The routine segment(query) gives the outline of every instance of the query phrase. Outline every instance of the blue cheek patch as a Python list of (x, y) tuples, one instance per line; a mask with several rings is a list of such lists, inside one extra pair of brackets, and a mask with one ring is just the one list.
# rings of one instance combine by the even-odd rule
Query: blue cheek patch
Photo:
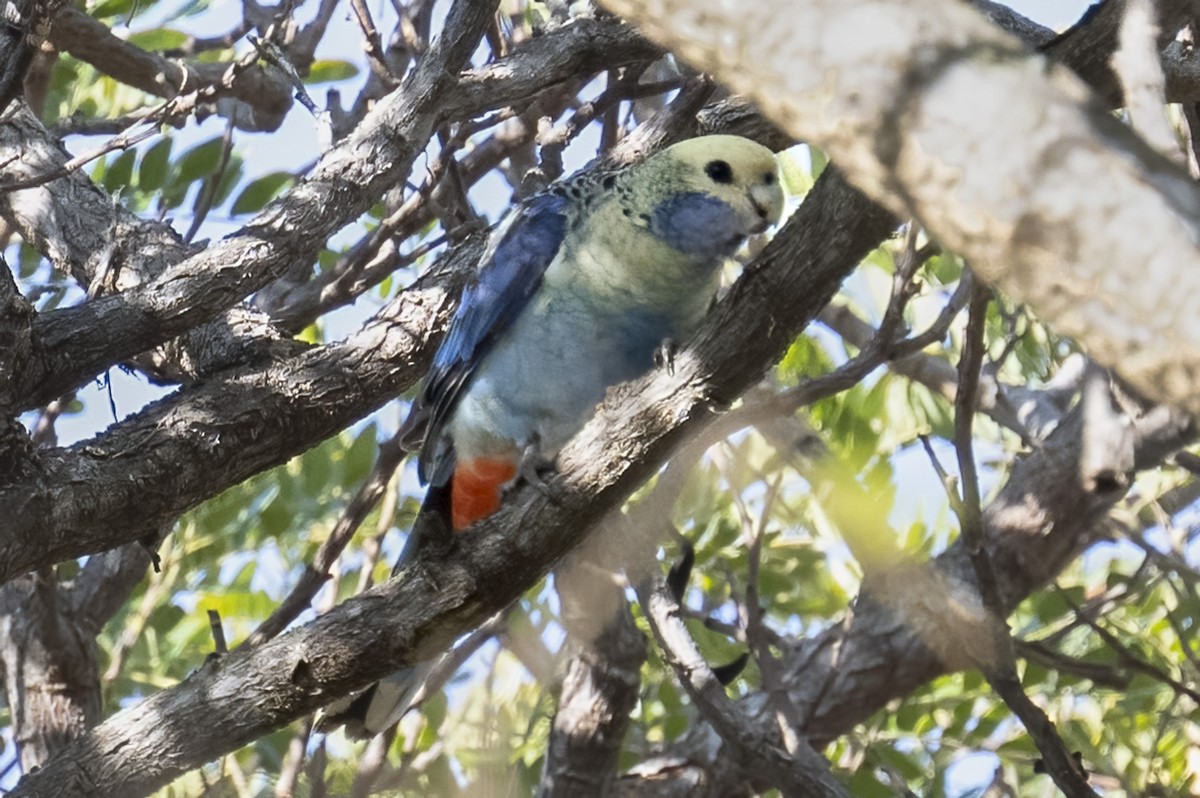
[(728, 204), (710, 195), (699, 192), (690, 192), (673, 196), (656, 207), (649, 220), (651, 232), (675, 249), (687, 255), (710, 255), (729, 256), (737, 249), (744, 237), (738, 226), (735, 212)]

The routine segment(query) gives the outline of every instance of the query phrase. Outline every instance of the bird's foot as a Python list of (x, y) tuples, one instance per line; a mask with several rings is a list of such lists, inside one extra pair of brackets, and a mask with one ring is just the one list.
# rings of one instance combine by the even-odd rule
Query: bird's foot
[(506, 498), (513, 491), (523, 483), (528, 484), (536, 489), (549, 499), (554, 500), (551, 490), (544, 477), (555, 472), (555, 465), (553, 460), (543, 455), (538, 442), (534, 440), (523, 448), (515, 477), (502, 489), (502, 496)]
[(664, 369), (670, 376), (674, 376), (675, 356), (679, 350), (679, 345), (673, 340), (669, 338), (663, 340), (655, 351), (654, 356), (654, 365), (658, 368)]

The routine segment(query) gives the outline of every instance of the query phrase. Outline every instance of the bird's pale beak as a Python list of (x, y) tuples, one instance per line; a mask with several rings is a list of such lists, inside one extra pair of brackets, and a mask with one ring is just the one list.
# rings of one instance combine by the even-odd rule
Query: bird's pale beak
[(782, 190), (777, 182), (770, 185), (763, 184), (751, 186), (749, 193), (751, 202), (757, 214), (763, 223), (755, 232), (761, 232), (769, 226), (778, 222), (782, 215), (784, 199)]

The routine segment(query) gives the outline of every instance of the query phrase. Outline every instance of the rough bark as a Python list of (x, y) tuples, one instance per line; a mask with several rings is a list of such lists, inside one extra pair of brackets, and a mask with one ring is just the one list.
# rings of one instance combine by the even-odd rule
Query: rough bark
[[(463, 1), (454, 6), (442, 38), (403, 88), (385, 99), (359, 128), (338, 146), (328, 151), (304, 181), (273, 203), (242, 230), (157, 272), (133, 268), (137, 278), (120, 293), (99, 296), (79, 305), (43, 314), (35, 320), (33, 347), (44, 370), (29, 384), (17, 411), (32, 408), (86, 382), (103, 369), (187, 331), (226, 310), (279, 275), (295, 262), (310, 263), (329, 236), (367, 210), (384, 192), (406, 175), (441, 118), (441, 105), (490, 20), (495, 4)], [(75, 219), (73, 212), (59, 214), (43, 193), (55, 193), (48, 185), (0, 194), (0, 214), (48, 250), (71, 238), (71, 231), (61, 229), (65, 220)], [(91, 251), (106, 259), (104, 273), (120, 275), (124, 260), (141, 261), (141, 251), (119, 252), (119, 239), (107, 238), (111, 231), (88, 218), (89, 237), (103, 236), (103, 246)], [(16, 159), (3, 174), (20, 179), (42, 174), (47, 165), (27, 156)], [(74, 176), (90, 194), (98, 191), (85, 178)], [(21, 138), (9, 146), (24, 154)]]
[(188, 391), (162, 399), (98, 437), (67, 448), (42, 451), (35, 469), (27, 478), (0, 484), (0, 504), (9, 510), (0, 537), (0, 579), (6, 580), (46, 563), (103, 551), (137, 540), (144, 526), (169, 522), (185, 510), (260, 471), (283, 462), (332, 435), (411, 386), (421, 376), (431, 355), (425, 339), (449, 309), (446, 279), (461, 280), (469, 263), (479, 256), (479, 241), (458, 248), (445, 271), (435, 270), (345, 341), (312, 349), (301, 356), (262, 367), (232, 369)]
[[(186, 749), (192, 744), (194, 731), (200, 730), (199, 750), (187, 755), (193, 763), (205, 760), (205, 750), (213, 756), (234, 746), (234, 740), (215, 740), (204, 736), (204, 731), (221, 730), (224, 720), (233, 719), (232, 728), (245, 739), (251, 739), (271, 727), (281, 724), (296, 713), (296, 702), (305, 703), (305, 706), (314, 706), (314, 702), (294, 695), (288, 685), (295, 686), (296, 679), (291, 678), (297, 674), (301, 676), (311, 662), (305, 656), (313, 654), (320, 672), (317, 679), (312, 682), (307, 678), (299, 680), (301, 688), (310, 689), (314, 683), (318, 690), (334, 691), (339, 683), (343, 687), (350, 683), (363, 683), (375, 677), (363, 673), (345, 662), (342, 657), (368, 644), (358, 638), (346, 648), (339, 647), (341, 638), (333, 637), (328, 641), (330, 647), (325, 648), (314, 630), (311, 636), (306, 629), (298, 633), (299, 637), (287, 643), (313, 647), (305, 650), (305, 654), (295, 661), (298, 666), (302, 660), (308, 664), (297, 671), (283, 672), (273, 666), (260, 675), (246, 664), (246, 659), (235, 659), (231, 662), (236, 672), (228, 674), (228, 679), (222, 679), (219, 674), (201, 674), (159, 701), (149, 708), (140, 708), (113, 720), (93, 736), (87, 738), (72, 750), (77, 754), (82, 753), (77, 770), (73, 764), (61, 761), (50, 764), (46, 779), (36, 783), (43, 785), (61, 785), (75, 776), (81, 779), (100, 774), (114, 780), (121, 778), (132, 768), (130, 762), (155, 762), (148, 779), (152, 780), (168, 778), (167, 774), (191, 767), (186, 761), (182, 761), (178, 750), (181, 746)], [(259, 416), (258, 421), (264, 423), (263, 440), (259, 443), (248, 430), (250, 423), (243, 414), (240, 419), (234, 421), (232, 432), (235, 442), (247, 445), (249, 461), (238, 473), (252, 473), (253, 469), (262, 468), (273, 462), (277, 462), (319, 439), (318, 434), (329, 434), (325, 431), (347, 423), (355, 413), (365, 412), (364, 408), (378, 397), (377, 391), (383, 390), (380, 386), (387, 384), (391, 390), (420, 371), (420, 366), (413, 366), (412, 370), (403, 373), (386, 376), (377, 372), (382, 365), (370, 355), (362, 352), (370, 338), (361, 338), (358, 342), (359, 350), (352, 346), (337, 353), (345, 358), (342, 365), (352, 362), (355, 368), (364, 363), (371, 375), (368, 379), (369, 384), (363, 388), (355, 383), (348, 371), (325, 386), (331, 390), (349, 390), (353, 405), (344, 413), (331, 402), (323, 402), (318, 396), (318, 406), (308, 415), (293, 391), (301, 390), (304, 385), (299, 372), (291, 372), (289, 368), (299, 368), (298, 364), (310, 366), (314, 369), (328, 367), (335, 371), (338, 367), (338, 358), (327, 349), (319, 354), (309, 353), (304, 357), (312, 359), (294, 361), (286, 365), (278, 364), (261, 372), (246, 369), (229, 375), (227, 380), (222, 384), (223, 388), (249, 388), (245, 395), (265, 399), (270, 409)], [(111, 449), (103, 449), (97, 453), (108, 457), (96, 457), (96, 471), (88, 470), (78, 473), (89, 477), (92, 473), (113, 478), (123, 473), (121, 469), (129, 465), (147, 478), (158, 457), (164, 457), (157, 465), (172, 461), (168, 457), (200, 455), (202, 462), (196, 470), (186, 474), (180, 469), (168, 469), (166, 476), (168, 486), (184, 488), (185, 494), (178, 500), (181, 505), (197, 502), (209, 494), (203, 488), (195, 487), (204, 479), (209, 479), (235, 460), (229, 451), (218, 451), (215, 455), (205, 459), (203, 451), (208, 444), (221, 448), (221, 439), (226, 431), (225, 427), (217, 428), (210, 423), (212, 419), (221, 418), (216, 414), (218, 408), (214, 397), (219, 396), (215, 392), (206, 398), (202, 395), (195, 404), (184, 404), (192, 400), (192, 396), (180, 397), (179, 415), (169, 417), (181, 420), (175, 431), (179, 438), (171, 442), (179, 447), (175, 449), (157, 449), (157, 454), (139, 460), (137, 449), (144, 439), (149, 439), (162, 432), (169, 432), (172, 425), (164, 421), (173, 411), (161, 407), (148, 412), (158, 420), (146, 425), (146, 415), (139, 419), (125, 431), (132, 433), (141, 432), (124, 438), (124, 450), (121, 445)], [(1013, 566), (1019, 570), (1032, 564), (1038, 569), (1032, 578), (1043, 578), (1049, 568), (1049, 574), (1067, 560), (1086, 537), (1089, 527), (1086, 521), (1104, 510), (1107, 499), (1097, 502), (1093, 494), (1084, 491), (1084, 499), (1074, 489), (1046, 498), (1046, 510), (1050, 516), (1032, 517), (1023, 514), (1031, 503), (1018, 491), (1014, 495), (1022, 498), (1022, 502), (1015, 503), (1008, 519), (1012, 524), (1005, 534), (1022, 541), (1023, 548), (1018, 548), (1018, 552), (1024, 552), (1031, 561), (1027, 563), (1022, 560)], [(871, 602), (865, 600), (851, 623), (858, 636), (852, 641), (830, 639), (821, 641), (820, 647), (808, 650), (811, 659), (817, 659), (816, 671), (804, 670), (800, 665), (804, 660), (798, 656), (792, 660), (797, 669), (796, 678), (804, 680), (810, 684), (823, 684), (821, 678), (829, 678), (835, 666), (828, 664), (829, 659), (828, 652), (837, 644), (853, 644), (866, 655), (877, 650), (902, 654), (914, 652), (914, 667), (900, 675), (904, 684), (917, 684), (939, 672), (944, 665), (934, 656), (930, 656), (927, 649), (922, 655), (922, 648), (928, 649), (928, 644), (914, 635), (912, 631), (895, 619), (894, 607), (890, 608), (885, 604), (873, 611)], [(891, 695), (893, 674), (888, 672), (873, 659), (864, 659), (863, 673), (839, 677), (838, 687), (831, 698), (827, 695), (812, 697), (798, 696), (797, 701), (809, 700), (813, 705), (816, 718), (812, 723), (815, 733), (837, 733), (847, 721), (871, 712)], [(721, 762), (722, 750), (720, 740), (714, 738), (712, 731), (701, 728), (695, 733), (695, 738), (677, 749), (679, 755), (670, 760), (661, 761), (657, 764), (668, 763), (658, 773), (670, 772), (672, 777), (654, 783), (659, 786), (676, 790), (682, 785), (708, 784), (713, 789), (707, 794), (731, 794), (732, 787), (738, 783), (731, 776), (721, 775), (721, 767), (734, 765), (733, 757), (726, 757), (726, 761)], [(410, 334), (419, 338), (425, 335), (421, 325), (430, 323), (435, 314), (428, 308), (419, 312), (413, 307), (404, 308), (397, 305), (377, 320), (372, 333), (384, 341), (390, 353), (409, 352), (409, 356), (418, 357), (395, 341), (389, 343), (391, 334), (396, 334), (395, 321), (397, 314), (404, 312), (415, 313), (412, 325), (403, 325), (404, 337)], [(109, 524), (107, 541), (87, 540), (83, 546), (111, 546), (114, 541), (131, 539), (128, 532), (114, 532), (115, 519), (130, 512), (140, 510), (140, 505), (134, 506), (133, 496), (150, 499), (160, 517), (169, 517), (174, 510), (168, 508), (168, 500), (155, 495), (155, 491), (146, 491), (145, 486), (140, 485), (130, 495), (120, 498), (118, 507), (109, 511), (108, 521), (102, 522)], [(420, 629), (402, 640), (400, 647), (407, 646), (409, 639), (423, 641), (429, 646), (437, 646), (442, 632), (430, 630), (431, 626), (435, 626), (443, 620), (433, 620), (426, 626), (421, 625), (420, 619), (402, 617), (397, 623), (404, 629), (412, 631), (420, 625)], [(1154, 458), (1173, 445), (1177, 445), (1188, 439), (1187, 426), (1179, 426), (1172, 421), (1163, 426), (1164, 433), (1163, 440), (1158, 440), (1159, 446), (1158, 455), (1146, 455), (1146, 463), (1154, 462)], [(878, 221), (888, 215), (857, 198), (850, 200), (841, 199), (840, 209), (855, 218), (859, 216), (868, 216)], [(1057, 518), (1054, 512), (1079, 510), (1086, 503), (1086, 507), (1079, 520), (1072, 521), (1073, 527), (1063, 521), (1063, 526), (1057, 528), (1067, 530), (1061, 535), (1049, 535), (1056, 527), (1046, 526), (1042, 523), (1046, 517)], [(472, 623), (473, 613), (460, 607), (446, 609), (446, 629), (452, 630), (461, 625)], [(175, 705), (184, 708), (185, 714), (180, 716), (179, 727), (172, 720), (161, 730), (155, 724), (155, 714)], [(215, 715), (210, 716), (203, 700), (197, 705), (197, 696), (193, 691), (205, 689), (206, 685), (217, 686), (216, 699), (210, 706), (215, 708)], [(1043, 463), (1042, 472), (1037, 472), (1038, 454), (1032, 458), (1034, 475), (1046, 482), (1046, 474), (1059, 474), (1052, 467), (1060, 469), (1065, 465), (1069, 467), (1070, 462)], [(658, 414), (683, 414), (679, 417), (688, 416), (688, 410), (673, 406), (656, 408), (655, 413), (642, 418), (657, 419), (647, 422), (653, 427), (661, 422)], [(104, 740), (117, 746), (138, 743), (137, 750), (131, 749), (130, 759), (116, 750), (95, 748), (96, 744), (101, 744)], [(589, 522), (598, 506), (605, 506), (616, 501), (611, 493), (606, 493), (595, 501), (599, 504), (581, 512)], [(649, 790), (650, 780), (630, 778), (622, 783), (629, 790)], [(857, 241), (856, 246), (864, 245), (869, 248), (887, 232), (887, 224), (876, 223), (870, 234), (877, 236), (874, 242)], [(837, 248), (846, 243), (834, 237), (831, 245), (817, 239), (808, 242), (810, 247), (834, 246), (834, 257), (842, 257)], [(1031, 576), (1019, 576), (1014, 578), (1011, 588), (1014, 596), (1020, 596)], [(295, 413), (299, 416), (293, 427), (291, 421), (275, 427), (275, 421), (280, 413)], [(750, 305), (739, 306), (743, 312), (760, 313), (779, 310), (769, 304), (765, 312), (761, 306)], [(712, 390), (712, 396), (717, 396), (725, 400), (737, 394), (727, 386)], [(371, 613), (353, 614), (357, 611), (352, 606), (343, 620), (348, 623), (357, 617), (364, 624)], [(374, 640), (378, 640), (391, 631), (381, 628), (369, 628), (364, 630), (364, 635), (380, 635), (372, 640), (372, 650), (374, 650)], [(84, 491), (68, 492), (60, 494), (70, 503), (71, 499), (84, 500), (89, 497)], [(412, 653), (410, 649), (399, 652), (394, 648), (388, 654), (398, 661), (406, 661)], [(403, 611), (407, 601), (393, 601), (388, 598), (391, 594), (387, 593), (378, 600), (389, 601), (388, 606)], [(522, 577), (532, 581), (538, 568), (545, 569), (540, 561), (522, 573)], [(182, 444), (187, 435), (199, 433), (199, 444), (194, 449)], [(1026, 482), (1024, 490), (1035, 492), (1044, 491), (1044, 485), (1037, 485), (1035, 481)], [(814, 278), (823, 293), (830, 283), (828, 276)], [(246, 706), (252, 706), (251, 718), (244, 724), (239, 720)], [(493, 564), (478, 563), (480, 574), (490, 575)], [(32, 562), (43, 562), (38, 558), (50, 556), (45, 550), (31, 554)], [(569, 503), (563, 511), (546, 508), (550, 515), (550, 523), (554, 520), (554, 512), (569, 512), (573, 505)], [(997, 556), (1003, 558), (1010, 549), (1005, 545), (997, 544)], [(488, 90), (495, 91), (502, 90), (504, 85), (501, 73), (495, 72), (499, 84)], [(452, 577), (448, 584), (451, 594), (462, 585)], [(244, 688), (246, 704), (239, 704), (234, 696)], [(428, 593), (407, 593), (408, 599), (420, 599)], [(276, 649), (276, 654), (283, 656), (295, 650), (291, 648)], [(515, 521), (521, 511), (512, 511), (516, 515), (509, 521), (498, 521), (499, 526)], [(644, 773), (653, 773), (656, 763), (648, 762)], [(273, 444), (279, 451), (274, 455), (263, 454)], [(839, 715), (839, 700), (844, 706), (850, 707), (844, 715)], [(859, 701), (854, 700), (856, 693), (851, 690), (863, 690), (863, 698)], [(588, 477), (585, 473), (577, 484), (588, 485)], [(653, 451), (659, 454), (649, 455), (650, 461), (661, 454), (660, 450), (650, 446)], [(644, 473), (648, 473), (648, 467), (638, 463), (632, 470), (642, 468)], [(947, 559), (948, 572), (954, 572), (956, 567)], [(718, 336), (717, 328), (710, 328), (709, 337)], [(834, 224), (844, 224), (834, 215), (825, 221), (832, 219)], [(269, 660), (254, 660), (254, 664), (272, 664)], [(997, 527), (991, 531), (999, 536), (1004, 530)], [(737, 371), (737, 368), (726, 365), (721, 370)], [(80, 504), (70, 511), (81, 512), (84, 505)], [(628, 465), (622, 456), (618, 469)], [(778, 341), (768, 340), (766, 346), (776, 346)], [(337, 416), (327, 420), (319, 417), (327, 414)], [(126, 785), (127, 790), (138, 790), (139, 786)], [(745, 704), (745, 709), (753, 710), (752, 701)], [(235, 682), (239, 677), (245, 679), (245, 685)], [(301, 431), (300, 438), (294, 437), (293, 431)], [(421, 342), (413, 342), (412, 347), (422, 347)], [(252, 728), (246, 728), (256, 725), (259, 731), (255, 734)], [(59, 552), (68, 550), (59, 543)], [(192, 413), (198, 414), (193, 420), (187, 417)], [(82, 449), (73, 454), (89, 454)], [(601, 485), (605, 484), (606, 476), (601, 476)], [(162, 763), (157, 763), (160, 756), (166, 757)], [(30, 785), (23, 785), (23, 790), (31, 790)], [(716, 756), (709, 760), (712, 751), (716, 751)], [(737, 324), (745, 323), (743, 318), (737, 320)], [(162, 468), (154, 471), (157, 478)], [(570, 477), (572, 472), (569, 468), (565, 473)], [(1050, 546), (1049, 550), (1043, 550), (1042, 545)], [(1037, 505), (1038, 512), (1043, 510), (1042, 505)], [(790, 310), (781, 315), (786, 319)], [(638, 445), (644, 444), (647, 440), (639, 440)], [(646, 451), (635, 446), (634, 451)], [(71, 473), (69, 468), (60, 474)], [(59, 538), (65, 535), (60, 528)], [(511, 570), (504, 575), (511, 578)], [(578, 520), (578, 516), (572, 516), (572, 521)], [(522, 506), (530, 505), (527, 499)], [(817, 197), (827, 197), (818, 192)], [(470, 595), (465, 601), (470, 605)], [(704, 406), (702, 401), (695, 408)], [(329, 670), (321, 669), (330, 664)], [(758, 366), (750, 365), (751, 371)], [(744, 341), (737, 346), (746, 346)], [(487, 617), (485, 612), (478, 617)], [(675, 794), (702, 794), (698, 793), (680, 793)], [(842, 228), (834, 227), (840, 233)], [(269, 404), (277, 401), (283, 404)], [(453, 562), (445, 568), (452, 568)], [(455, 600), (453, 595), (447, 601)], [(533, 512), (533, 504), (528, 509)], [(501, 598), (497, 594), (492, 599)], [(329, 679), (325, 684), (321, 679)], [(576, 529), (575, 525), (566, 528)], [(204, 414), (209, 414), (202, 418), (198, 417)], [(703, 416), (702, 410), (696, 411)], [(477, 600), (479, 594), (473, 594)], [(350, 356), (355, 351), (358, 355)], [(863, 679), (856, 683), (856, 678)], [(161, 725), (162, 718), (157, 718)], [(84, 786), (86, 781), (79, 781)], [(105, 784), (116, 784), (110, 781)], [(143, 473), (137, 469), (145, 469)], [(391, 332), (379, 331), (385, 329)]]
[(101, 702), (95, 629), (81, 627), (60, 592), (53, 569), (44, 569), (0, 588), (0, 640), (0, 659), (3, 663), (7, 704), (11, 712), (14, 739), (19, 749), (22, 768), (26, 773), (44, 763), (100, 720)]
[(282, 70), (259, 63), (245, 66), (224, 63), (189, 63), (144, 50), (118, 37), (105, 25), (77, 9), (66, 9), (58, 18), (52, 30), (51, 40), (57, 49), (65, 51), (118, 80), (154, 96), (170, 99), (182, 94), (203, 93), (207, 104), (220, 115), (229, 118), (240, 130), (270, 132), (278, 128), (292, 107), (294, 88)]

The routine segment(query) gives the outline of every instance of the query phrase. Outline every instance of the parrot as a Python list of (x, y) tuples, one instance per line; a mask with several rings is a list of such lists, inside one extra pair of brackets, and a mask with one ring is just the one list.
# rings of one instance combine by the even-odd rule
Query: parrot
[(662, 347), (689, 337), (716, 296), (722, 263), (752, 234), (762, 232), (781, 217), (784, 200), (773, 152), (749, 139), (724, 134), (688, 139), (623, 170), (586, 172), (555, 185), (518, 208), (496, 232), (464, 294), (404, 428), (410, 437), (422, 437), (417, 473), (423, 484), (449, 489), (452, 528), (460, 530), (498, 511), (505, 490), (520, 477), (536, 478), (535, 466), (545, 462), (583, 426), (608, 388), (649, 371)]
[[(496, 228), (465, 290), (400, 434), (407, 447), (419, 446), (417, 476), (430, 487), (422, 512), (448, 505), (450, 528), (460, 531), (498, 511), (507, 489), (523, 478), (536, 482), (538, 470), (584, 425), (609, 388), (648, 372), (665, 350), (693, 333), (715, 298), (723, 265), (747, 238), (780, 221), (785, 200), (775, 157), (769, 149), (748, 139), (729, 135), (711, 135), (681, 141), (628, 168), (587, 170), (555, 184), (521, 204)], [(407, 711), (414, 679), (412, 669), (395, 674), (326, 716), (355, 736), (370, 736), (388, 727)]]

